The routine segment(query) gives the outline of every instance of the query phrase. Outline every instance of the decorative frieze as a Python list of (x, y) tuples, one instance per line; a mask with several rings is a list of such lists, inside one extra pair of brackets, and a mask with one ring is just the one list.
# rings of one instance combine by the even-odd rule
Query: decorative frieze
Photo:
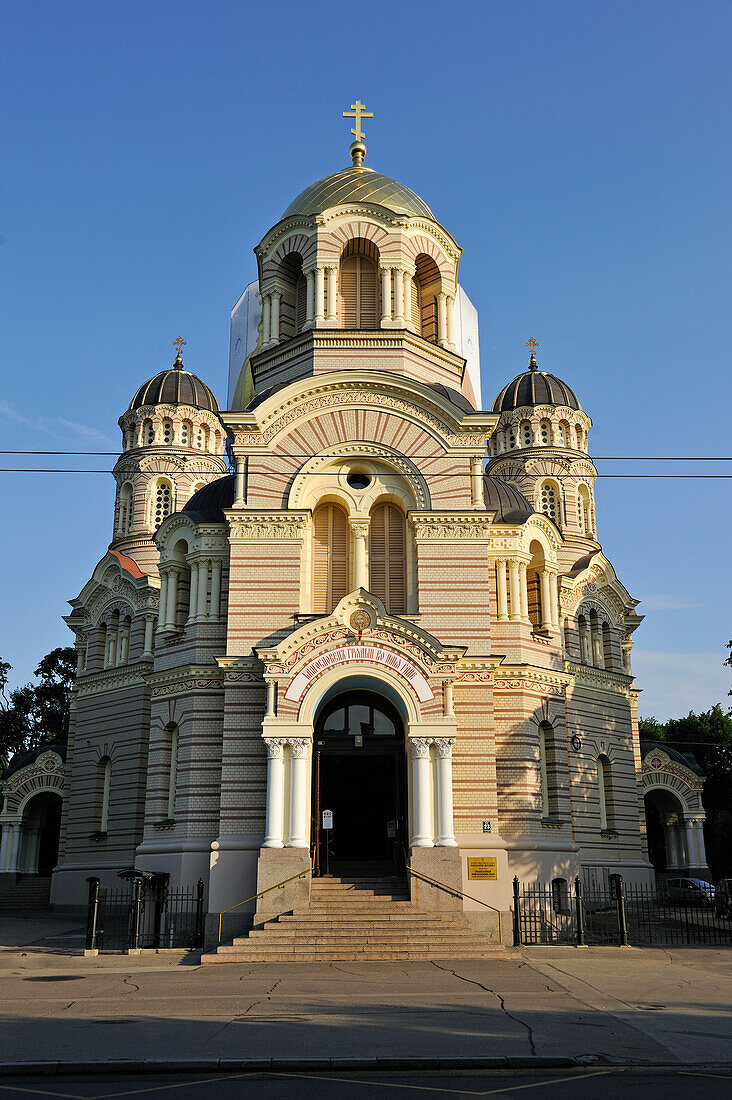
[(268, 512), (259, 514), (230, 511), (225, 514), (230, 525), (229, 538), (231, 542), (253, 541), (257, 542), (291, 540), (302, 540), (307, 519), (307, 513), (277, 512)]
[(128, 689), (132, 687), (144, 687), (148, 676), (153, 666), (152, 660), (148, 661), (138, 661), (131, 664), (84, 674), (76, 679), (75, 684), (76, 690), (79, 700), (89, 697)]

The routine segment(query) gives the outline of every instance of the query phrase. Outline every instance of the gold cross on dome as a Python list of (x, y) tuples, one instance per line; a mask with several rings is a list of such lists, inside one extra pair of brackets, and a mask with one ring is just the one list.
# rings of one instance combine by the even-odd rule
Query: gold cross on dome
[(361, 101), (357, 99), (356, 103), (351, 105), (351, 110), (343, 113), (343, 118), (354, 118), (356, 123), (355, 128), (351, 129), (351, 133), (355, 137), (356, 141), (362, 141), (365, 135), (361, 128), (361, 120), (374, 117), (372, 112), (365, 111), (365, 106)]
[(181, 350), (182, 346), (185, 346), (187, 342), (180, 337), (179, 337), (173, 342), (177, 349), (177, 357), (180, 358), (181, 356)]
[(525, 346), (529, 346), (532, 357), (535, 353), (534, 349), (540, 345), (532, 336), (527, 342)]

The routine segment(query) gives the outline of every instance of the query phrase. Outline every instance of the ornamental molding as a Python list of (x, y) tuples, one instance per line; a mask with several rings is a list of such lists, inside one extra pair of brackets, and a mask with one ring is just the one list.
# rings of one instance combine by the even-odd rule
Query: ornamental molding
[(150, 674), (145, 679), (151, 690), (151, 695), (154, 700), (178, 694), (202, 691), (215, 691), (219, 692), (223, 690), (224, 680), (222, 672), (218, 667), (209, 665), (186, 665), (177, 668)]
[[(44, 789), (58, 789), (63, 786), (65, 773), (64, 761), (53, 749), (44, 752), (31, 763), (21, 768), (0, 784), (2, 793), (9, 802), (13, 801), (16, 805), (26, 793), (42, 791)], [(41, 785), (36, 781), (41, 779)], [(9, 804), (6, 812), (10, 811)]]
[(554, 420), (558, 419), (590, 425), (592, 424), (591, 418), (582, 409), (574, 409), (569, 406), (556, 405), (545, 405), (528, 405), (505, 411), (501, 414), (502, 422), (504, 417), (513, 419), (517, 417), (522, 421), (528, 420), (532, 422), (537, 422), (542, 419)]
[[(422, 509), (430, 508), (429, 491), (425, 479), (413, 462), (389, 446), (372, 442), (350, 442), (338, 445), (307, 460), (294, 477), (289, 499), (292, 507), (300, 507), (303, 496), (308, 488), (308, 475), (334, 464), (338, 459), (352, 457), (381, 460), (401, 473), (408, 482), (413, 493), (417, 508)], [(334, 473), (340, 468), (336, 464)]]
[(294, 512), (277, 511), (258, 513), (243, 512), (231, 510), (224, 513), (229, 524), (229, 542), (261, 541), (302, 540), (309, 517), (306, 511)]
[(491, 541), (493, 534), (493, 527), (490, 517), (493, 513), (486, 514), (466, 513), (440, 514), (430, 514), (422, 512), (409, 514), (416, 541), (457, 541), (478, 540)]
[(494, 682), (496, 690), (523, 689), (526, 685), (543, 690), (545, 687), (552, 689), (549, 694), (562, 695), (571, 682), (570, 676), (565, 672), (557, 670), (543, 669), (536, 666), (518, 665), (519, 666), (502, 665), (494, 672)]
[(139, 660), (128, 665), (94, 672), (82, 673), (75, 681), (76, 690), (79, 699), (126, 690), (133, 687), (145, 690), (147, 678), (153, 667), (153, 661), (147, 661)]
[(590, 687), (615, 694), (621, 694), (629, 698), (629, 690), (633, 681), (633, 677), (627, 674), (578, 663), (564, 659), (563, 664), (565, 670), (574, 680), (576, 685)]
[(690, 788), (695, 791), (702, 791), (705, 777), (700, 777), (688, 767), (671, 759), (663, 749), (654, 747), (646, 753), (641, 764), (641, 785), (646, 789), (665, 785), (658, 781), (663, 777), (670, 777), (681, 780)]

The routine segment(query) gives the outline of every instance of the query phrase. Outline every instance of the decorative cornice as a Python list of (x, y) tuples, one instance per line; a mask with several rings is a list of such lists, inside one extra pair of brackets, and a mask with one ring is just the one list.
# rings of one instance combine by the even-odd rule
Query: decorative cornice
[(188, 692), (211, 691), (223, 691), (223, 673), (219, 667), (210, 665), (185, 665), (172, 669), (150, 674), (146, 679), (151, 688), (151, 697), (155, 699)]
[(577, 684), (618, 694), (628, 695), (633, 682), (633, 677), (627, 674), (578, 663), (565, 659), (563, 665), (566, 672), (573, 677)]
[(272, 511), (256, 513), (229, 510), (224, 513), (229, 525), (229, 542), (258, 541), (302, 540), (310, 514), (305, 511), (292, 512), (280, 511)]
[(148, 676), (153, 669), (153, 662), (139, 660), (128, 665), (89, 673), (85, 673), (76, 679), (75, 684), (76, 691), (79, 699), (128, 689), (132, 687), (138, 687), (145, 690)]
[(479, 540), (490, 541), (494, 533), (491, 517), (493, 513), (436, 513), (414, 512), (409, 517), (416, 541), (454, 541)]

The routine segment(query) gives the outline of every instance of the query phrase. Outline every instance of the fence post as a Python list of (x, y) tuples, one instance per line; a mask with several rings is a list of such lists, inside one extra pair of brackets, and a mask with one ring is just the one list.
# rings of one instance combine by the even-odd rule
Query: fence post
[(85, 949), (88, 951), (97, 950), (97, 935), (100, 879), (95, 877), (88, 878), (89, 885), (87, 921)]
[(582, 886), (581, 880), (578, 875), (575, 879), (575, 900), (576, 912), (577, 934), (577, 946), (585, 946), (584, 914), (583, 909)]
[(203, 949), (204, 943), (204, 880), (199, 878), (197, 885), (196, 914), (196, 947)]
[(627, 918), (625, 900), (625, 888), (622, 876), (616, 875), (616, 881), (618, 928), (621, 946), (628, 946)]
[(144, 882), (141, 876), (133, 880), (132, 922), (130, 950), (139, 950), (139, 942)]
[(513, 884), (513, 899), (514, 903), (513, 922), (513, 936), (514, 946), (522, 946), (521, 917), (519, 891), (519, 879), (514, 875)]

